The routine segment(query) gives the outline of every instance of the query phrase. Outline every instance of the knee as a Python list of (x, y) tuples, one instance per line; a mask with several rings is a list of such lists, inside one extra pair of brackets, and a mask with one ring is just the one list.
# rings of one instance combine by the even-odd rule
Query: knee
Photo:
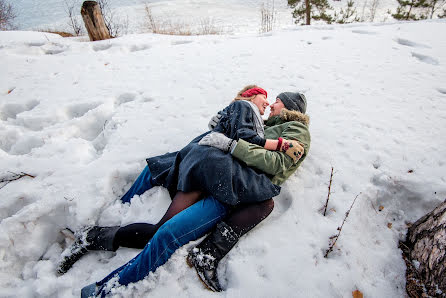
[(262, 208), (266, 218), (266, 216), (267, 216), (273, 211), (274, 207), (274, 201), (271, 197), (271, 199), (265, 200), (262, 205), (263, 205), (263, 208)]
[(159, 244), (166, 245), (170, 244), (171, 243), (175, 240), (174, 226), (168, 221), (162, 225), (161, 226), (154, 235), (151, 241), (151, 242), (155, 242)]

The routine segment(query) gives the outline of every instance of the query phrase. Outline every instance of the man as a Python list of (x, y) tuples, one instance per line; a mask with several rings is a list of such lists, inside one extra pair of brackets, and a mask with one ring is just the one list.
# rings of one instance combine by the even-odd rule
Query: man
[[(141, 253), (125, 265), (114, 271), (101, 281), (88, 286), (82, 289), (82, 297), (87, 297), (91, 295), (106, 295), (110, 287), (106, 287), (108, 281), (117, 277), (120, 285), (125, 285), (142, 279), (167, 261), (177, 248), (204, 235), (217, 225), (214, 231), (201, 243), (189, 253), (187, 260), (189, 265), (194, 266), (203, 282), (213, 291), (222, 291), (216, 272), (219, 262), (237, 242), (239, 238), (268, 216), (272, 210), (274, 205), (272, 199), (231, 209), (209, 196), (177, 214), (161, 226)], [(306, 99), (302, 94), (286, 92), (279, 95), (275, 103), (271, 105), (271, 113), (269, 118), (266, 122), (265, 139), (279, 139), (278, 149), (282, 138), (299, 141), (304, 149), (304, 153), (297, 162), (283, 152), (266, 150), (262, 147), (239, 140), (235, 146), (228, 146), (229, 143), (234, 144), (234, 140), (229, 139), (222, 134), (212, 133), (201, 140), (200, 145), (208, 145), (224, 150), (231, 148), (233, 157), (243, 161), (248, 166), (265, 172), (274, 184), (281, 184), (297, 169), (308, 153), (310, 144), (310, 135), (308, 129), (308, 117), (304, 114), (306, 110)], [(108, 230), (104, 232), (99, 231), (88, 239), (87, 233), (87, 246), (83, 246), (84, 250), (105, 249), (116, 250), (115, 244), (116, 232)], [(131, 191), (137, 194), (150, 184), (150, 173), (143, 172), (132, 187)]]
[[(278, 95), (275, 103), (270, 105), (271, 112), (265, 124), (265, 139), (278, 139), (282, 138), (296, 140), (302, 144), (305, 150), (304, 154), (296, 163), (282, 152), (266, 150), (262, 147), (239, 140), (231, 153), (233, 157), (242, 161), (249, 166), (260, 170), (270, 175), (272, 182), (279, 185), (281, 184), (296, 171), (308, 153), (310, 142), (310, 135), (308, 130), (309, 118), (306, 113), (306, 99), (303, 94), (297, 93), (285, 92)], [(258, 215), (259, 211), (254, 206), (250, 206), (248, 210), (236, 211), (240, 216), (232, 216), (217, 224), (217, 228), (188, 254), (187, 261), (190, 266), (194, 266), (198, 275), (207, 287), (214, 291), (222, 291), (217, 275), (217, 268), (220, 261), (232, 248), (237, 242), (239, 238), (268, 216), (270, 212)], [(211, 133), (199, 143), (219, 148), (218, 144), (224, 144), (225, 136), (217, 133)], [(246, 224), (246, 217), (256, 217), (251, 220)]]

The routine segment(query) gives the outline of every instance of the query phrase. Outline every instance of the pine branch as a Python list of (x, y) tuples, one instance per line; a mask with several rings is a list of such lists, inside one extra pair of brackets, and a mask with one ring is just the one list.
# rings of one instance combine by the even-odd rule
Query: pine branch
[(339, 237), (345, 222), (346, 222), (347, 217), (348, 217), (357, 198), (361, 193), (359, 193), (355, 198), (352, 203), (349, 209), (346, 213), (343, 221), (340, 227), (337, 228), (338, 232), (338, 234), (330, 237), (330, 241), (331, 243), (324, 256), (326, 259), (331, 251), (333, 251), (335, 245)]
[(0, 186), (0, 190), (1, 189), (11, 182), (18, 180), (24, 177), (36, 178), (34, 176), (24, 172), (17, 173), (9, 172), (10, 173), (13, 175), (1, 178), (0, 179), (0, 183), (4, 183), (4, 184)]

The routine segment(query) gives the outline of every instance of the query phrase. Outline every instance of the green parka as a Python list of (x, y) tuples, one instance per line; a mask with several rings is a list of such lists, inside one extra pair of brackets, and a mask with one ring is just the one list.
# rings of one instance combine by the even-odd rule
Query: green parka
[(276, 151), (269, 151), (257, 145), (249, 143), (241, 139), (238, 141), (236, 146), (232, 153), (234, 157), (244, 162), (250, 167), (258, 169), (268, 174), (272, 182), (277, 185), (281, 184), (295, 172), (307, 155), (309, 151), (311, 138), (308, 128), (309, 122), (309, 117), (302, 113), (295, 111), (288, 110), (283, 108), (279, 116), (275, 116), (268, 119), (265, 124), (265, 139), (277, 139), (281, 137), (285, 139), (291, 139), (299, 141), (303, 145), (305, 152), (298, 162), (294, 163), (292, 158), (282, 152)]

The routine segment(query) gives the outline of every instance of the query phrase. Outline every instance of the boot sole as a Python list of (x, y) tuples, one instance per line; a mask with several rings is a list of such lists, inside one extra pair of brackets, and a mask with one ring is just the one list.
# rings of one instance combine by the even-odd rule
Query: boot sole
[(206, 283), (200, 275), (198, 271), (193, 264), (190, 259), (188, 255), (186, 258), (186, 262), (189, 267), (194, 269), (195, 271), (195, 272), (199, 278), (199, 279), (201, 282), (205, 287), (207, 289), (210, 291), (215, 292), (219, 292), (217, 291), (216, 291), (206, 284)]

